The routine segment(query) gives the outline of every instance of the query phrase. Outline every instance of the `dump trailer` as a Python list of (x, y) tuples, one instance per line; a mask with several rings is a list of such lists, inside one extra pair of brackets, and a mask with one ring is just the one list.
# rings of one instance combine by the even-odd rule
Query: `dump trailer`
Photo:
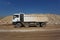
[(32, 26), (30, 27), (34, 26), (41, 27), (46, 26), (46, 24), (48, 21), (48, 17), (40, 14), (14, 14), (13, 17), (12, 22), (15, 27), (28, 27)]

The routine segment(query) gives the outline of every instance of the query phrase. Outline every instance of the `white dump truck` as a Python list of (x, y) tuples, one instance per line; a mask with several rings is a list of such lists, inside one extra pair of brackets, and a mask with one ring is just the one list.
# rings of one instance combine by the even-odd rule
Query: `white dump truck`
[(36, 26), (34, 27), (38, 26), (36, 27), (41, 27), (45, 26), (48, 21), (48, 17), (40, 14), (26, 14), (23, 13), (19, 14), (14, 14), (13, 17), (12, 22), (14, 26), (15, 24), (15, 27), (25, 27)]

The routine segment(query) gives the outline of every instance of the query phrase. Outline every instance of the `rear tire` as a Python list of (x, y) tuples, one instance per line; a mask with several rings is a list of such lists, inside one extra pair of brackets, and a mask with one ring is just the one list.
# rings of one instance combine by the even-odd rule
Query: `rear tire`
[(40, 27), (43, 27), (44, 26), (45, 28), (46, 24), (47, 23), (42, 23), (41, 22)]

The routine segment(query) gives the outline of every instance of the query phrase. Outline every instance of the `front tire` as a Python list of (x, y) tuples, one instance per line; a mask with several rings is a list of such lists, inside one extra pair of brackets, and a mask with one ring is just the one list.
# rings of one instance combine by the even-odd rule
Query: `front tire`
[(19, 28), (23, 25), (21, 23), (17, 23), (15, 26), (15, 28)]

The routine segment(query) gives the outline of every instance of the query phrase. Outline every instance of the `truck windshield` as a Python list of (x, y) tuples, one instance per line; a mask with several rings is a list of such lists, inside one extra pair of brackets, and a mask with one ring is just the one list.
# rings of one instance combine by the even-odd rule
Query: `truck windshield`
[(14, 15), (13, 18), (14, 19), (19, 17), (19, 15)]

